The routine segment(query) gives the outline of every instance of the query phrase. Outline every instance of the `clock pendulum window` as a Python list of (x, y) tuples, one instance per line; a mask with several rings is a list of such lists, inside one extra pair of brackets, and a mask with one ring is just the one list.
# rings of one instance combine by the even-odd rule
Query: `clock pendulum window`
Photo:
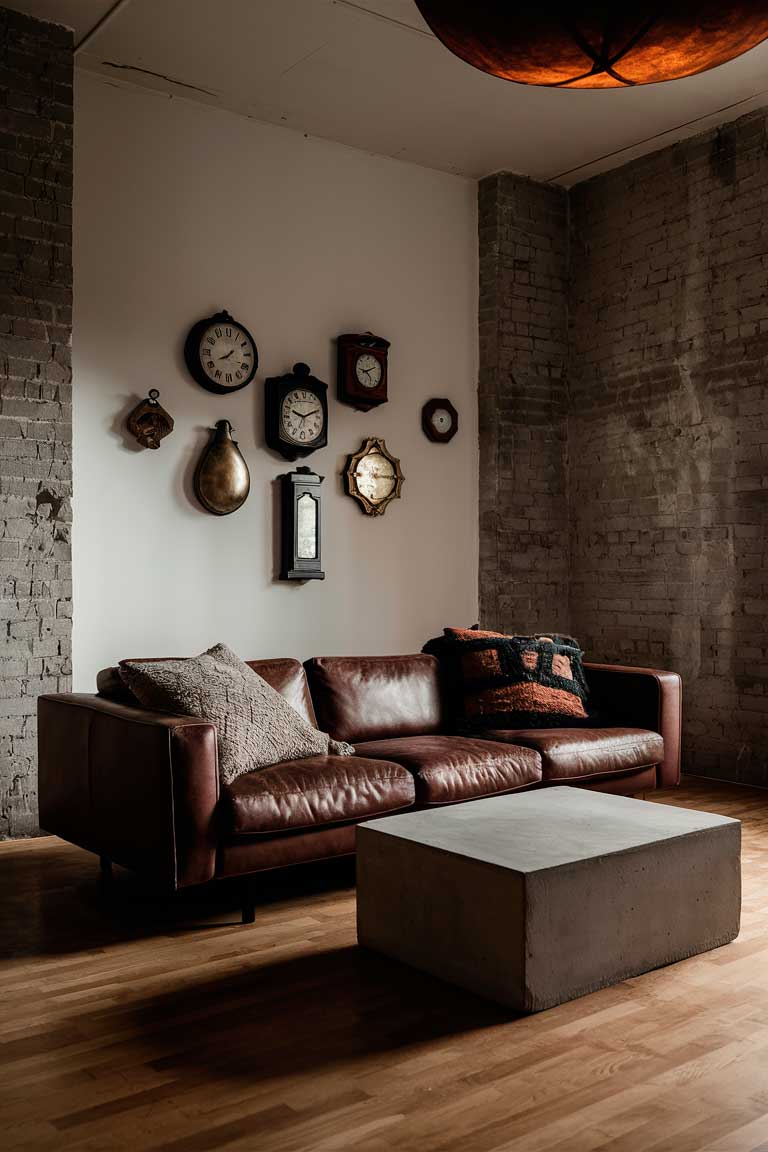
[(321, 499), (320, 488), (323, 478), (305, 465), (281, 477), (281, 536), (282, 554), (280, 574), (280, 580), (294, 580), (325, 579), (321, 564)]

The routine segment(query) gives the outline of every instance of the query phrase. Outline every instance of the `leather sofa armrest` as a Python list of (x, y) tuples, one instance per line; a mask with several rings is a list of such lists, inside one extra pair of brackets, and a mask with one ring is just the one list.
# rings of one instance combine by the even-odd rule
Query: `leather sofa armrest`
[(657, 767), (657, 787), (670, 787), (680, 783), (682, 700), (682, 681), (677, 673), (652, 669), (591, 663), (585, 663), (584, 668), (590, 692), (590, 705), (615, 717), (618, 725), (636, 727), (658, 732), (664, 739), (664, 761)]
[(40, 824), (45, 830), (174, 888), (203, 883), (214, 878), (218, 835), (216, 826), (219, 791), (216, 726), (193, 717), (165, 715), (86, 694), (40, 696), (38, 704), (38, 753)]

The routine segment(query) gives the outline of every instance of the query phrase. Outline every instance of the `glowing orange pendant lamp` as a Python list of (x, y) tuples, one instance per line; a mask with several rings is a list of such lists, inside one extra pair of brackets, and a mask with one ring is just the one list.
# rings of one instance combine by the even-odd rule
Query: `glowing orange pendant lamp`
[(458, 57), (481, 70), (517, 83), (574, 88), (605, 88), (640, 85), (681, 78), (711, 69), (747, 51), (768, 37), (768, 0), (717, 3), (712, 0), (645, 4), (632, 0), (617, 0), (601, 3), (515, 3), (510, 0), (416, 0), (417, 7), (436, 36)]

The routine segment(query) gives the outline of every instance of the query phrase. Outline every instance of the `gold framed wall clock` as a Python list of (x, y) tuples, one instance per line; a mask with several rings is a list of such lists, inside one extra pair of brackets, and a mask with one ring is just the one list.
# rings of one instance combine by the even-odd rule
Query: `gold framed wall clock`
[(185, 341), (184, 356), (187, 367), (194, 380), (204, 388), (216, 394), (225, 395), (242, 389), (252, 381), (258, 366), (258, 351), (254, 340), (249, 331), (225, 310), (201, 320), (192, 326)]
[(389, 452), (383, 439), (371, 437), (364, 441), (359, 451), (349, 456), (344, 473), (346, 494), (357, 500), (366, 515), (382, 515), (392, 500), (400, 497), (404, 479), (399, 460)]

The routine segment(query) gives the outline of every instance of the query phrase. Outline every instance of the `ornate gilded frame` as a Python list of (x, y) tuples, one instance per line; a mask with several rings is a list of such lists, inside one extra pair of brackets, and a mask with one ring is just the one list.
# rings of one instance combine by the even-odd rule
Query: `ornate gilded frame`
[[(370, 437), (363, 442), (359, 452), (349, 455), (343, 475), (344, 477), (346, 494), (357, 500), (366, 515), (382, 515), (391, 501), (400, 497), (404, 478), (400, 465), (400, 460), (389, 452), (383, 439), (376, 437)], [(358, 489), (357, 475), (359, 464), (366, 456), (379, 454), (391, 463), (395, 478), (394, 489), (380, 501), (372, 501)]]

